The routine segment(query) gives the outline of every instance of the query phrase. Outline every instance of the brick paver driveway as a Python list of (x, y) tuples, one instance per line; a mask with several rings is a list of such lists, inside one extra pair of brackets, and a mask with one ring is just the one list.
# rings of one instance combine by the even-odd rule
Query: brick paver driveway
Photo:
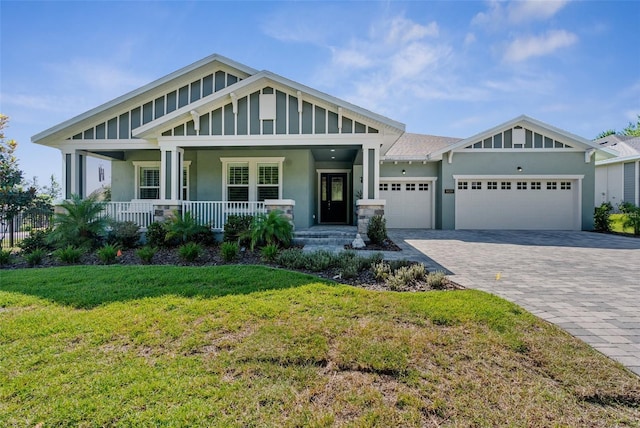
[(479, 289), (498, 295), (518, 304), (540, 317), (559, 326), (640, 375), (640, 239), (586, 232), (527, 231), (453, 231), (390, 229), (389, 237), (411, 252), (417, 250), (450, 273), (453, 280), (467, 287)]

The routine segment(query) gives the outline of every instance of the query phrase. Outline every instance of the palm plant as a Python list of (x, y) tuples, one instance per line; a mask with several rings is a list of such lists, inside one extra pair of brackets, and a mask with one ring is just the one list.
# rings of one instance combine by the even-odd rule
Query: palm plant
[(106, 203), (97, 201), (94, 196), (83, 199), (78, 195), (72, 195), (71, 199), (63, 202), (61, 206), (66, 212), (56, 214), (54, 221), (55, 227), (52, 236), (54, 241), (60, 247), (71, 245), (79, 247), (84, 246), (97, 247), (105, 235), (105, 231), (107, 224), (107, 219), (102, 213)]
[(293, 226), (287, 217), (280, 211), (275, 210), (266, 214), (262, 214), (255, 217), (249, 232), (251, 236), (251, 249), (253, 250), (256, 245), (275, 245), (285, 247), (289, 246), (293, 237)]
[(168, 231), (165, 240), (170, 241), (176, 239), (183, 243), (191, 242), (206, 241), (210, 232), (209, 228), (198, 223), (197, 219), (188, 211), (181, 214), (176, 211), (174, 216), (170, 221), (168, 225)]

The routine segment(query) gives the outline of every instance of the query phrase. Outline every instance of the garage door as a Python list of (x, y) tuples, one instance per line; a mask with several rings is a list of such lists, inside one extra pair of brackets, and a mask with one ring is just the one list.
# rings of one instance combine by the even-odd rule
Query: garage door
[(493, 178), (495, 179), (457, 179), (456, 194), (456, 229), (505, 229), (528, 230), (581, 230), (580, 213), (579, 182), (574, 179), (540, 179), (518, 180)]
[(433, 190), (432, 182), (396, 182), (390, 181), (380, 183), (380, 198), (386, 200), (385, 211), (385, 216), (388, 228), (432, 228), (432, 194)]

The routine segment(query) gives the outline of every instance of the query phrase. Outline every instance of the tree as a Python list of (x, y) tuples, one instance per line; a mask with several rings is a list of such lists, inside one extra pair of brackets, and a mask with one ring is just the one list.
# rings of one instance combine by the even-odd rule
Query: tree
[(629, 136), (640, 137), (640, 113), (637, 117), (637, 122), (634, 124), (633, 122), (629, 122), (628, 126), (624, 128), (620, 133), (615, 130), (611, 129), (604, 131), (597, 135), (596, 139), (603, 138), (610, 135), (618, 135)]
[(9, 118), (0, 113), (0, 244), (9, 230), (9, 239), (12, 244), (13, 238), (12, 224), (15, 216), (25, 209), (31, 206), (36, 196), (36, 190), (33, 186), (25, 189), (23, 185), (23, 172), (19, 169), (18, 162), (15, 152), (18, 146), (15, 140), (5, 140), (4, 129), (7, 127)]

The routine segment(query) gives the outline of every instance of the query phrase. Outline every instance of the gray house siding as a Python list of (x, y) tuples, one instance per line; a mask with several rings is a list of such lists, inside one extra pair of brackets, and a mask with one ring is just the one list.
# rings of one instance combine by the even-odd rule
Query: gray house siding
[(635, 204), (636, 200), (636, 191), (635, 174), (636, 162), (629, 162), (624, 164), (623, 175), (623, 201), (633, 203)]

